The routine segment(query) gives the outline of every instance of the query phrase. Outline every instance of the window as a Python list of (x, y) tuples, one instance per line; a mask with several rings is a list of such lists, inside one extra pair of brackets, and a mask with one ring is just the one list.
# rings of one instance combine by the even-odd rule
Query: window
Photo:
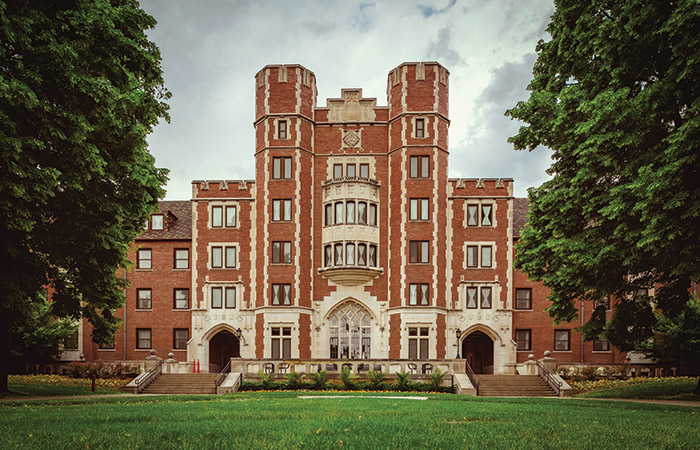
[(492, 267), (492, 247), (490, 246), (481, 246), (481, 267)]
[(478, 267), (478, 246), (467, 246), (467, 267), (472, 268)]
[(593, 351), (606, 352), (610, 351), (609, 343), (606, 340), (602, 339), (597, 339), (593, 341)]
[(480, 267), (485, 268), (489, 268), (493, 267), (493, 247), (490, 245), (467, 245), (466, 250), (466, 268), (476, 268)]
[(346, 167), (346, 176), (349, 178), (355, 178), (356, 176), (356, 165), (354, 164), (347, 164)]
[(410, 178), (429, 178), (429, 156), (410, 156)]
[(594, 309), (597, 309), (600, 305), (604, 306), (605, 310), (610, 310), (610, 304), (609, 297), (606, 296), (601, 298), (594, 301)]
[(531, 350), (531, 329), (515, 329), (515, 337), (517, 348), (517, 350)]
[(225, 256), (226, 254), (225, 263), (225, 267), (228, 268), (235, 268), (236, 266), (236, 262), (237, 248), (235, 247), (225, 247)]
[(324, 225), (327, 226), (331, 226), (333, 223), (333, 204), (329, 203), (325, 205), (325, 220)]
[(174, 249), (174, 269), (189, 269), (189, 249)]
[(343, 245), (341, 244), (335, 244), (334, 249), (335, 247), (334, 258), (334, 265), (337, 266), (342, 266), (343, 264)]
[(291, 242), (272, 242), (272, 263), (279, 264), (291, 264)]
[(481, 225), (484, 226), (491, 226), (492, 224), (491, 216), (492, 212), (492, 205), (488, 204), (483, 204), (481, 210), (482, 210), (481, 219)]
[(290, 199), (279, 199), (277, 200), (273, 200), (273, 214), (272, 221), (291, 221), (292, 212), (292, 205)]
[(333, 178), (336, 179), (341, 179), (343, 176), (343, 165), (341, 164), (334, 164), (333, 167)]
[(336, 202), (335, 205), (335, 224), (342, 224), (344, 223), (343, 210), (343, 203), (341, 202)]
[(279, 140), (283, 140), (288, 138), (287, 127), (287, 121), (285, 120), (278, 120), (277, 125), (278, 135), (277, 137)]
[(235, 268), (236, 266), (237, 252), (237, 248), (232, 246), (215, 246), (211, 248), (211, 268)]
[(377, 267), (377, 249), (376, 245), (370, 245), (369, 247), (368, 262), (369, 267)]
[(154, 230), (163, 230), (164, 228), (164, 215), (162, 214), (155, 214), (151, 216), (151, 229)]
[(369, 178), (369, 164), (360, 164), (359, 167), (360, 178), (367, 179)]
[(137, 289), (137, 302), (136, 309), (152, 309), (152, 293), (151, 289)]
[(66, 350), (78, 350), (79, 348), (79, 330), (76, 329), (72, 335), (68, 338), (64, 340), (63, 345), (63, 349)]
[(350, 224), (355, 223), (355, 202), (353, 201), (348, 201), (346, 204), (346, 223)]
[(410, 254), (409, 263), (429, 263), (429, 241), (410, 241)]
[(409, 359), (415, 360), (420, 359), (429, 359), (429, 327), (409, 327)]
[(554, 349), (556, 351), (570, 351), (570, 330), (555, 330), (555, 334)]
[(377, 226), (377, 205), (375, 204), (370, 204), (369, 207), (369, 225), (372, 226)]
[(222, 287), (212, 287), (211, 290), (211, 308), (215, 308), (218, 309), (222, 308), (222, 296), (223, 294)]
[(358, 224), (367, 224), (367, 203), (365, 202), (358, 202), (357, 207), (357, 220)]
[(152, 343), (152, 336), (150, 328), (137, 328), (136, 333), (136, 349), (151, 349)]
[(98, 345), (98, 349), (101, 350), (114, 350), (115, 348), (114, 336), (112, 342), (105, 343), (101, 343)]
[(273, 157), (273, 179), (292, 179), (292, 157)]
[(354, 265), (355, 263), (355, 245), (351, 243), (347, 243), (349, 244), (346, 244), (346, 254), (345, 261), (346, 265)]
[(516, 302), (515, 309), (524, 310), (532, 310), (532, 289), (528, 288), (517, 288), (516, 291)]
[(173, 329), (173, 349), (182, 350), (187, 348), (187, 343), (189, 339), (189, 329)]
[(212, 206), (211, 209), (212, 212), (211, 227), (216, 228), (223, 227), (223, 207), (221, 206)]
[(481, 303), (480, 305), (481, 309), (491, 309), (492, 307), (492, 288), (490, 287), (481, 287), (480, 290), (481, 295), (480, 300), (481, 298)]
[(425, 136), (425, 120), (421, 118), (416, 118), (414, 123), (415, 125), (415, 138), (424, 138)]
[(177, 288), (179, 289), (174, 289), (174, 309), (189, 309), (189, 289), (181, 289)]
[(272, 338), (271, 347), (271, 355), (272, 359), (291, 359), (291, 327), (271, 327), (271, 334)]
[(361, 266), (365, 266), (367, 265), (366, 252), (366, 244), (358, 244), (357, 253), (357, 264)]
[(478, 226), (478, 205), (467, 205), (467, 226)]
[(333, 264), (333, 249), (331, 245), (326, 245), (324, 249), (324, 267), (331, 267)]
[(225, 209), (225, 217), (226, 219), (225, 223), (226, 227), (236, 227), (237, 223), (237, 207), (232, 205), (233, 206), (226, 206)]
[(425, 306), (429, 305), (429, 284), (409, 284), (409, 305), (418, 306), (416, 305)]
[(223, 247), (212, 247), (211, 250), (211, 267), (214, 268), (222, 268), (223, 266)]
[(224, 291), (225, 291), (225, 308), (230, 309), (235, 309), (236, 307), (236, 288), (234, 287), (226, 287)]
[(413, 221), (425, 221), (429, 220), (429, 204), (427, 198), (410, 198), (410, 214), (409, 218)]
[(152, 269), (152, 253), (151, 249), (139, 249), (137, 253), (137, 269)]
[(291, 284), (272, 284), (272, 305), (291, 305)]
[(477, 287), (467, 287), (466, 291), (467, 295), (467, 303), (466, 307), (469, 309), (477, 309), (478, 305), (477, 301), (478, 289)]

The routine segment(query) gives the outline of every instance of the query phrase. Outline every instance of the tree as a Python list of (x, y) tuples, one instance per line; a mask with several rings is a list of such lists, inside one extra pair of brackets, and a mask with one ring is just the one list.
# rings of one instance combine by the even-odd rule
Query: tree
[[(551, 289), (549, 314), (558, 321), (569, 321), (578, 316), (574, 299), (594, 300), (613, 295), (617, 302), (612, 320), (607, 323), (601, 306), (582, 330), (587, 340), (602, 335), (623, 350), (642, 349), (652, 336), (661, 334), (664, 319), (676, 323), (691, 302), (690, 282), (700, 280), (700, 115), (700, 9), (694, 0), (645, 2), (587, 1), (558, 0), (548, 28), (552, 40), (538, 42), (530, 98), (505, 113), (526, 123), (510, 141), (519, 149), (533, 150), (541, 144), (553, 150), (552, 178), (529, 192), (531, 209), (518, 248), (515, 266)], [(700, 359), (700, 348), (696, 344), (687, 351), (685, 362)], [(657, 287), (655, 297), (648, 297), (643, 289)]]
[[(8, 360), (12, 324), (23, 321), (48, 287), (52, 288), (52, 310), (58, 317), (85, 318), (94, 325), (93, 341), (109, 342), (120, 321), (112, 312), (123, 303), (124, 282), (115, 273), (127, 265), (126, 251), (163, 195), (168, 172), (156, 168), (145, 138), (161, 118), (167, 118), (169, 91), (164, 90), (159, 50), (147, 37), (144, 30), (154, 27), (156, 21), (140, 9), (136, 0), (0, 1), (0, 218), (0, 255), (4, 268), (0, 275), (0, 359)], [(1, 364), (0, 391), (7, 391), (7, 364)]]

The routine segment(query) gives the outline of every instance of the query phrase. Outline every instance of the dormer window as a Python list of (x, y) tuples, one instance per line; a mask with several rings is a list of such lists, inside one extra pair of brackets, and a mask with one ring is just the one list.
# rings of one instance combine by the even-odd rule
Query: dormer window
[(164, 228), (164, 215), (162, 214), (153, 214), (151, 217), (151, 230), (163, 230)]

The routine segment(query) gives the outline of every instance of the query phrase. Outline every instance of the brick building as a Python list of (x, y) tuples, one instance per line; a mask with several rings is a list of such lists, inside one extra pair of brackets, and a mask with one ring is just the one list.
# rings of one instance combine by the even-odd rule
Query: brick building
[(192, 200), (162, 203), (133, 249), (134, 268), (125, 275), (130, 280), (123, 328), (116, 336), (115, 348), (99, 348), (91, 342), (88, 328), (82, 331), (81, 349), (86, 359), (141, 360), (154, 348), (161, 357), (172, 351), (179, 361), (199, 360), (203, 370), (219, 371), (229, 358), (284, 360), (359, 359), (442, 361), (465, 357), (477, 373), (510, 373), (533, 352), (538, 358), (549, 349), (560, 363), (623, 363), (625, 356), (602, 342), (584, 343), (573, 329), (580, 324), (553, 325), (545, 310), (547, 289), (512, 268), (515, 242), (526, 218), (527, 200), (513, 197), (513, 179), (448, 178), (449, 72), (438, 63), (403, 63), (388, 74), (387, 106), (378, 106), (375, 98), (363, 98), (361, 89), (342, 89), (340, 98), (328, 99), (325, 106), (317, 106), (315, 74), (300, 65), (268, 65), (255, 75), (255, 180), (198, 180), (192, 182)]

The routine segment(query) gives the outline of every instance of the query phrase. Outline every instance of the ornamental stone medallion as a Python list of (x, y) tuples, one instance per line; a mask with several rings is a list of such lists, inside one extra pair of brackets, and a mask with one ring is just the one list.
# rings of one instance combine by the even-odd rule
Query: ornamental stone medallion
[(344, 132), (345, 134), (343, 138), (343, 142), (346, 148), (355, 148), (358, 144), (360, 141), (360, 137), (357, 131), (352, 130), (350, 131), (346, 131)]

